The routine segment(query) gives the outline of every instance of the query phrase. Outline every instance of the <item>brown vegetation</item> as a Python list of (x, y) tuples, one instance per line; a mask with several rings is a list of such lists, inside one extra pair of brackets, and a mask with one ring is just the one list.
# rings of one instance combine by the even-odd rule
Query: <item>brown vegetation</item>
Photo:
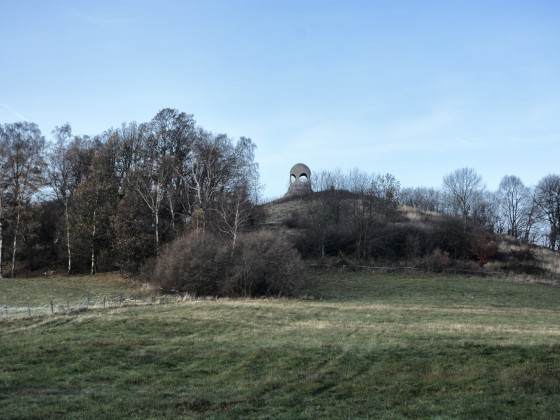
[(301, 284), (302, 263), (298, 253), (284, 236), (267, 231), (252, 232), (239, 234), (234, 248), (231, 242), (226, 242), (210, 231), (197, 230), (181, 237), (163, 250), (157, 262), (153, 273), (148, 279), (156, 279), (161, 288), (168, 292), (188, 293), (197, 296), (217, 295), (222, 296), (288, 296), (293, 294)]

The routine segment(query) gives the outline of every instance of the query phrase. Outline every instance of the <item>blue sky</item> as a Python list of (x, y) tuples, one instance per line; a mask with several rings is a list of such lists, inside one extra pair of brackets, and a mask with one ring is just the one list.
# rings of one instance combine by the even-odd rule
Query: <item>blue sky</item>
[(250, 137), (257, 146), (256, 158), (259, 164), (264, 197), (280, 197), (287, 189), (291, 165), (303, 161), (314, 171), (359, 168), (367, 172), (394, 174), (403, 187), (440, 187), (443, 176), (461, 167), (473, 167), (493, 191), (504, 175), (517, 175), (529, 186), (551, 173), (560, 174), (560, 1), (515, 1), (293, 0), (168, 1), (106, 0), (0, 0), (0, 123), (26, 120), (37, 123), (48, 140), (54, 127), (70, 122), (75, 134), (96, 134), (125, 122), (148, 122), (161, 108), (175, 108), (193, 115), (198, 124), (213, 132)]

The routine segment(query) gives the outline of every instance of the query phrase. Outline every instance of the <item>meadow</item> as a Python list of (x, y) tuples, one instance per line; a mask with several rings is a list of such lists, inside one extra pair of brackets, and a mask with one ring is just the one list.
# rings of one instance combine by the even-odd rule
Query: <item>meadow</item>
[[(560, 288), (553, 285), (528, 284), (499, 279), (410, 274), (375, 274), (362, 272), (312, 271), (305, 275), (305, 284), (297, 298), (192, 300), (171, 304), (118, 306), (75, 313), (16, 318), (0, 321), (0, 418), (237, 418), (478, 418), (557, 418), (560, 411)], [(40, 304), (46, 295), (66, 300), (71, 296), (149, 293), (130, 281), (101, 276), (92, 281), (90, 277), (0, 280), (1, 305), (12, 302)]]

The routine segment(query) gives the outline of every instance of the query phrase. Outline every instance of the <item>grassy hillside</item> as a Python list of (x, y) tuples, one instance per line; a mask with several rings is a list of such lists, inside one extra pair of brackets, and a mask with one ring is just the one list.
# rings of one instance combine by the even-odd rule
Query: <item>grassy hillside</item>
[(309, 207), (310, 203), (307, 197), (294, 197), (290, 198), (283, 198), (266, 203), (261, 206), (264, 214), (264, 223), (267, 225), (277, 225), (281, 224), (291, 216), (293, 212), (298, 212), (305, 213)]
[(260, 417), (291, 418), (555, 418), (560, 410), (560, 288), (543, 285), (516, 284), (486, 279), (432, 276), (376, 275), (317, 271), (309, 274), (300, 299), (191, 301), (179, 304), (116, 308), (0, 322), (0, 418), (86, 417), (127, 418), (205, 418)]

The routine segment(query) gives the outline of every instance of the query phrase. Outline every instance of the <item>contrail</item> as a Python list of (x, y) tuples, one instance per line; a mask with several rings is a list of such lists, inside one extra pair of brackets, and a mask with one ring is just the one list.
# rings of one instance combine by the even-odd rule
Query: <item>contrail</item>
[(4, 108), (9, 112), (21, 120), (26, 121), (28, 119), (18, 112), (12, 109), (9, 105), (2, 103), (0, 103), (0, 105)]

